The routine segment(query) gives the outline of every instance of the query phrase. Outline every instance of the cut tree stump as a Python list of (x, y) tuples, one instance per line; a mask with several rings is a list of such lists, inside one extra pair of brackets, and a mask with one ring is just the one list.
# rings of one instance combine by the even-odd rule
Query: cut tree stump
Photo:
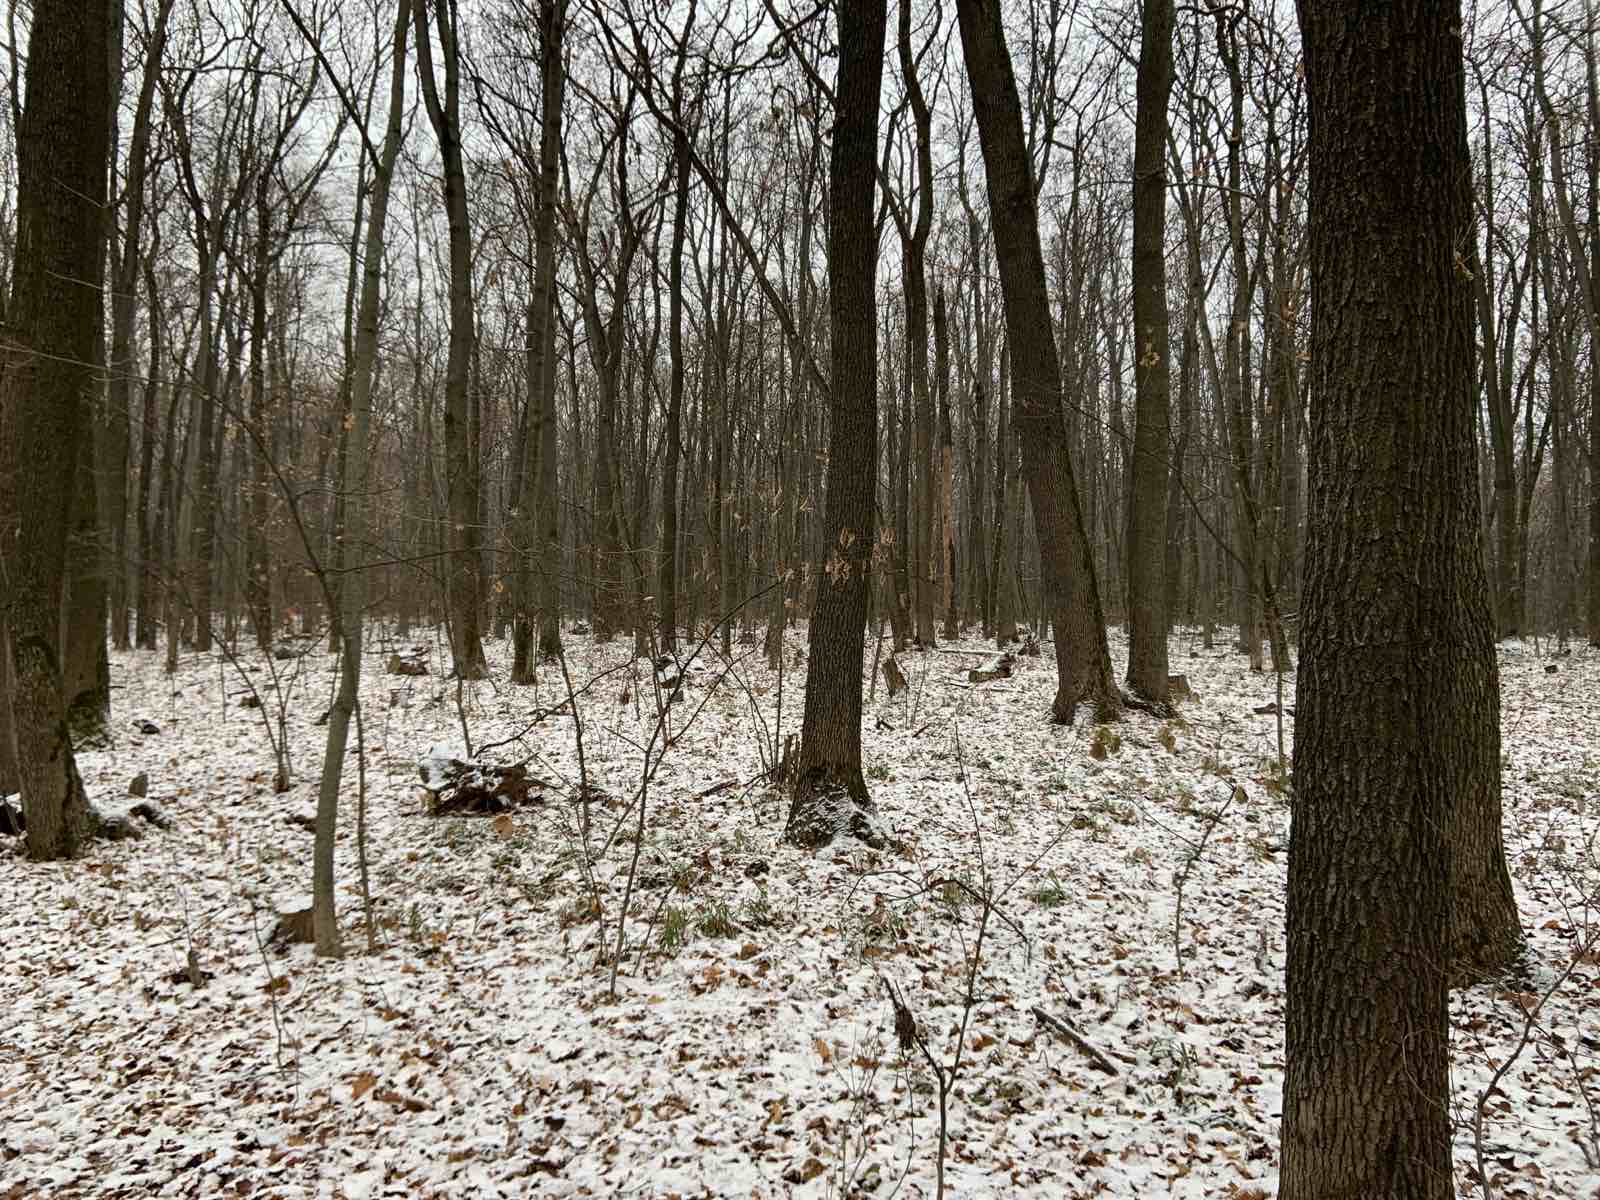
[(419, 773), (423, 786), (429, 793), (428, 813), (433, 816), (492, 816), (543, 799), (544, 790), (553, 786), (544, 780), (530, 776), (525, 763), (489, 764), (433, 753), (419, 761)]
[(907, 688), (908, 682), (906, 677), (892, 653), (883, 663), (882, 669), (890, 697), (894, 696)]
[(428, 665), (426, 661), (427, 647), (420, 647), (403, 653), (399, 652), (391, 653), (388, 661), (387, 672), (392, 675), (411, 676), (424, 676), (428, 674)]
[(1013, 654), (1008, 651), (987, 662), (984, 667), (968, 670), (968, 681), (976, 684), (1011, 678), (1015, 659)]
[(268, 944), (299, 943), (312, 943), (315, 939), (312, 907), (307, 899), (302, 907), (300, 903), (277, 912), (277, 920), (268, 939)]

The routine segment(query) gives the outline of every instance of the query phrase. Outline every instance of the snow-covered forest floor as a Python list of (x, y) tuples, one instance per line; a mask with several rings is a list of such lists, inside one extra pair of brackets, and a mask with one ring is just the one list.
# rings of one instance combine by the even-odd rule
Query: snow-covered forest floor
[[(1019, 656), (1013, 678), (970, 685), (986, 647), (971, 641), (903, 658), (911, 689), (890, 701), (880, 678), (864, 724), (866, 774), (894, 848), (842, 845), (814, 856), (780, 843), (786, 803), (761, 777), (772, 750), (799, 727), (804, 638), (791, 639), (781, 686), (755, 645), (736, 645), (733, 668), (703, 654), (660, 733), (649, 663), (568, 635), (590, 794), (592, 872), (583, 869), (579, 759), (560, 671), (545, 669), (537, 688), (456, 684), (439, 676), (448, 650), (434, 645), (425, 678), (384, 674), (390, 646), (375, 640), (364, 680), (368, 853), (378, 952), (368, 954), (357, 866), (355, 753), (347, 764), (337, 870), (345, 959), (316, 959), (308, 945), (265, 945), (279, 910), (309, 890), (312, 837), (295, 819), (312, 813), (334, 662), (314, 643), (298, 662), (248, 660), (263, 708), (243, 708), (244, 678), (220, 657), (187, 655), (171, 681), (154, 654), (113, 656), (117, 745), (79, 759), (90, 794), (103, 809), (125, 804), (129, 778), (144, 771), (171, 828), (92, 848), (70, 865), (30, 866), (0, 849), (0, 1197), (933, 1196), (940, 1148), (941, 1071), (947, 1093), (945, 1182), (951, 1196), (1271, 1197), (1276, 1193), (1287, 807), (1278, 766), (1273, 676), (1252, 676), (1240, 654), (1174, 637), (1171, 660), (1198, 695), (1173, 722), (1134, 713), (1111, 727), (1047, 725), (1053, 660)], [(1459, 1195), (1481, 1197), (1480, 1160), (1496, 1197), (1600, 1197), (1600, 956), (1573, 957), (1595, 928), (1600, 787), (1600, 654), (1584, 649), (1558, 659), (1517, 643), (1502, 649), (1507, 844), (1533, 961), (1530, 979), (1456, 995), (1453, 1111)], [(501, 817), (425, 816), (417, 763), (434, 747), (461, 746), (463, 721), (488, 760), (527, 763), (537, 798)], [(296, 784), (278, 796), (267, 729), (282, 705)], [(639, 856), (613, 1000), (608, 961), (636, 848)], [(671, 740), (637, 808), (647, 747)], [(901, 1051), (895, 996), (917, 1022), (912, 1051)], [(1036, 1015), (1067, 1021), (1102, 1061)], [(503, 643), (489, 645), (496, 682), (506, 678)]]

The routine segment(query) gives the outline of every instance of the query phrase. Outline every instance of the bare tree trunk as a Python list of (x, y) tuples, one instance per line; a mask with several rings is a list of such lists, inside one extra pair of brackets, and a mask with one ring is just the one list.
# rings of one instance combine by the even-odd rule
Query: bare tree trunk
[(862, 668), (871, 565), (875, 541), (875, 472), (877, 460), (877, 332), (875, 290), (877, 258), (873, 205), (879, 103), (888, 12), (885, 0), (856, 0), (839, 11), (840, 59), (830, 177), (829, 245), (832, 384), (825, 532), (829, 553), (818, 576), (812, 618), (802, 734), (786, 837), (800, 845), (819, 846), (844, 833), (873, 838), (868, 815), (872, 808), (861, 767)]
[[(165, 48), (168, 23), (176, 0), (161, 0), (149, 37), (129, 145), (126, 184), (127, 210), (112, 296), (112, 330), (108, 405), (113, 413), (128, 413), (131, 401), (134, 369), (132, 342), (142, 265), (141, 248), (155, 91)], [(147, 300), (151, 307), (150, 372), (143, 393), (139, 486), (136, 520), (138, 555), (134, 568), (138, 573), (136, 628), (138, 644), (154, 648), (153, 613), (145, 611), (154, 599), (148, 592), (150, 547), (148, 528), (156, 394), (161, 349), (159, 307), (153, 287)], [(126, 576), (125, 545), (119, 538), (114, 545), (118, 571)], [(126, 611), (113, 619), (114, 634), (126, 639)]]
[[(356, 559), (339, 592), (341, 648), (339, 686), (329, 715), (327, 740), (319, 790), (313, 865), (313, 922), (317, 954), (334, 957), (341, 953), (334, 889), (334, 851), (340, 783), (350, 724), (358, 706), (367, 579), (365, 565), (372, 503), (368, 488), (373, 378), (378, 351), (382, 269), (390, 190), (403, 136), (406, 40), (411, 21), (411, 0), (398, 0), (393, 40), (389, 109), (383, 146), (371, 168), (371, 195), (362, 262), (362, 276), (352, 360), (347, 373), (351, 385), (350, 440), (341, 487), (347, 497), (344, 526), (350, 557)], [(366, 153), (374, 155), (373, 146), (365, 144)]]
[[(1039, 238), (1032, 162), (1024, 141), (1020, 104), (997, 2), (959, 0), (957, 8), (962, 42), (984, 156), (994, 236), (1012, 356), (1013, 424), (1019, 436), (1039, 547), (1046, 604), (1055, 632), (1058, 685), (1051, 718), (1070, 724), (1079, 698), (1090, 697), (1099, 720), (1115, 715), (1121, 702), (1112, 672), (1095, 571), (1077, 495), (1062, 416), (1061, 381)], [(1093, 647), (1087, 663), (1073, 663), (1071, 649), (1075, 636)]]
[(674, 220), (669, 265), (669, 322), (670, 394), (666, 421), (663, 471), (661, 486), (662, 524), (659, 572), (659, 632), (661, 649), (670, 653), (676, 649), (678, 615), (677, 604), (678, 495), (681, 452), (681, 426), (685, 379), (685, 354), (683, 342), (683, 255), (689, 214), (690, 168), (688, 149), (688, 130), (682, 125), (682, 73), (696, 6), (691, 2), (674, 75), (673, 104), (679, 126), (674, 133)]
[(36, 6), (30, 32), (25, 103), (17, 137), (17, 242), (5, 337), (0, 348), (0, 514), (27, 514), (5, 545), (0, 574), (9, 603), (10, 707), (30, 859), (69, 859), (90, 830), (91, 814), (74, 759), (61, 673), (60, 609), (66, 570), (68, 523), (79, 458), (79, 439), (90, 437), (85, 400), (96, 387), (95, 357), (104, 271), (103, 210), (107, 195), (109, 76), (105, 66), (110, 0), (84, 0), (80, 4)]
[[(1474, 353), (1471, 286), (1457, 250), (1473, 234), (1458, 4), (1325, 2), (1300, 6), (1311, 115), (1311, 496), (1294, 770), (1295, 815), (1289, 867), (1286, 1067), (1280, 1195), (1285, 1200), (1346, 1196), (1407, 1200), (1453, 1197), (1450, 1141), (1448, 987), (1451, 971), (1504, 964), (1520, 933), (1502, 856), (1493, 919), (1461, 895), (1483, 880), (1499, 836), (1500, 748), (1497, 665), (1481, 548), (1473, 437)], [(1429, 338), (1396, 338), (1399, 328), (1427, 328)]]
[(110, 686), (106, 641), (107, 593), (98, 514), (95, 435), (87, 423), (78, 443), (61, 610), (62, 681), (70, 738), (76, 747), (103, 745), (109, 736)]
[(944, 289), (941, 285), (936, 292), (934, 312), (935, 372), (938, 394), (939, 438), (939, 503), (937, 517), (938, 536), (937, 541), (941, 588), (941, 606), (945, 615), (944, 635), (948, 640), (960, 637), (960, 623), (957, 605), (959, 595), (955, 532), (954, 451), (950, 396), (948, 328)]
[(1163, 704), (1169, 701), (1167, 578), (1168, 475), (1177, 468), (1170, 462), (1170, 357), (1165, 257), (1166, 176), (1165, 171), (1169, 100), (1173, 81), (1172, 35), (1175, 20), (1172, 0), (1143, 0), (1135, 137), (1133, 251), (1132, 279), (1134, 312), (1136, 410), (1127, 541), (1129, 572), (1129, 651), (1127, 682), (1130, 690), (1147, 701)]
[(554, 352), (555, 224), (560, 166), (561, 125), (565, 80), (562, 50), (567, 10), (566, 0), (540, 0), (542, 93), (539, 191), (535, 221), (535, 254), (533, 294), (529, 307), (527, 353), (528, 388), (521, 505), (523, 516), (516, 578), (519, 612), (514, 628), (513, 684), (534, 682), (533, 641), (538, 636), (538, 656), (548, 658), (559, 655), (559, 594), (560, 546), (557, 519), (558, 466)]
[[(479, 517), (480, 472), (473, 430), (470, 378), (472, 350), (475, 340), (471, 269), (472, 242), (467, 201), (459, 106), (460, 54), (455, 0), (417, 0), (413, 9), (420, 86), (443, 162), (442, 189), (449, 233), (449, 266), (450, 328), (445, 387), (444, 430), (448, 519), (448, 613), (454, 670), (461, 679), (478, 679), (488, 674), (482, 644), (481, 527)], [(431, 6), (444, 66), (443, 96), (436, 77), (427, 16)]]

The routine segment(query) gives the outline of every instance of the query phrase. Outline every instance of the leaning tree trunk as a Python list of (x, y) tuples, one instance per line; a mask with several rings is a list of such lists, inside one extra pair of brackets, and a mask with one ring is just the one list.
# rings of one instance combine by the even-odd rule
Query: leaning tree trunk
[[(1023, 450), (1023, 464), (1035, 521), (1046, 607), (1055, 631), (1058, 684), (1051, 718), (1070, 724), (1080, 696), (1092, 699), (1098, 719), (1113, 716), (1121, 705), (1111, 666), (1097, 582), (1077, 493), (1062, 414), (1062, 388), (1039, 237), (1032, 162), (1024, 140), (1021, 109), (997, 0), (958, 0), (957, 13), (986, 170), (993, 233), (1007, 323), (1012, 373), (1012, 424)], [(1087, 662), (1073, 662), (1074, 632), (1093, 647)]]
[(1453, 966), (1503, 964), (1516, 945), (1516, 914), (1498, 845), (1499, 791), (1498, 678), (1480, 535), (1473, 434), (1474, 356), (1471, 280), (1459, 267), (1457, 248), (1472, 236), (1471, 172), (1466, 144), (1459, 5), (1406, 0), (1304, 0), (1300, 7), (1310, 99), (1311, 393), (1308, 524), (1288, 895), (1287, 1033), (1280, 1196), (1285, 1200), (1332, 1197), (1415, 1200), (1453, 1196), (1450, 1140), (1447, 991)]
[(832, 379), (824, 532), (828, 551), (817, 581), (811, 620), (802, 734), (786, 837), (803, 846), (821, 846), (841, 832), (872, 838), (868, 815), (872, 808), (861, 767), (862, 667), (870, 572), (875, 541), (875, 475), (877, 460), (877, 353), (875, 289), (877, 254), (873, 207), (878, 118), (887, 18), (886, 0), (852, 0), (839, 14), (840, 60), (830, 178), (829, 242)]
[(1175, 17), (1172, 0), (1144, 0), (1138, 80), (1135, 143), (1132, 287), (1134, 312), (1136, 410), (1128, 532), (1129, 608), (1129, 653), (1127, 679), (1130, 689), (1145, 700), (1165, 704), (1168, 700), (1167, 486), (1170, 464), (1170, 416), (1169, 319), (1165, 274), (1166, 148), (1169, 98), (1173, 81), (1172, 36)]
[(62, 679), (61, 604), (80, 439), (89, 437), (86, 401), (98, 382), (93, 364), (101, 318), (102, 252), (107, 187), (109, 78), (106, 61), (110, 0), (36, 6), (29, 41), (25, 103), (17, 133), (17, 238), (7, 325), (0, 347), (0, 489), (0, 512), (27, 514), (0, 553), (0, 567), (9, 603), (11, 711), (29, 856), (36, 860), (70, 858), (89, 829), (91, 816), (68, 734)]

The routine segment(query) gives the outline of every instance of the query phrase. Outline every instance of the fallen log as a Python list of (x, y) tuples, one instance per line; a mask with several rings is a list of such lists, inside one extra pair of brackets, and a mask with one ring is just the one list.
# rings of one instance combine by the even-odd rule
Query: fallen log
[(1039, 1022), (1054, 1034), (1073, 1045), (1083, 1053), (1101, 1070), (1113, 1076), (1120, 1074), (1116, 1066), (1107, 1055), (1096, 1047), (1065, 1019), (1052, 1016), (1037, 1005), (1030, 1010)]

